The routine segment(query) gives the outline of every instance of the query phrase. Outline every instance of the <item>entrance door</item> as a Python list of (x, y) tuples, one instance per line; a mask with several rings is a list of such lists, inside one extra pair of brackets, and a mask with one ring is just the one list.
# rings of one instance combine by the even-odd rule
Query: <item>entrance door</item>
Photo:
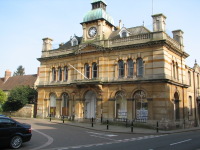
[(69, 114), (69, 98), (68, 94), (64, 93), (62, 96), (62, 106), (61, 104), (62, 110), (62, 116), (68, 116)]
[(96, 117), (95, 113), (96, 115), (96, 94), (92, 91), (88, 91), (85, 96), (85, 118), (94, 118)]
[(56, 115), (56, 95), (55, 94), (51, 94), (50, 97), (50, 114), (54, 116)]

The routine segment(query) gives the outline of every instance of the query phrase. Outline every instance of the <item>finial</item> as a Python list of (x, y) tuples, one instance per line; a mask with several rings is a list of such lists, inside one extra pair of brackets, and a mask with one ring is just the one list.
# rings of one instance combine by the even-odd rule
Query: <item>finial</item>
[(144, 25), (144, 20), (143, 22), (143, 27)]
[(195, 58), (195, 64), (197, 64), (197, 60)]

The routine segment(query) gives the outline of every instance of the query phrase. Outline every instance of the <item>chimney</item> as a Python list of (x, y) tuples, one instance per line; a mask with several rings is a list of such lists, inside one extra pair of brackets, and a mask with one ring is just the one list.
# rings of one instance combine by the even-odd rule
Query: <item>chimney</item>
[(162, 14), (155, 14), (157, 15), (152, 15), (153, 21), (153, 32), (157, 32), (161, 31), (165, 32), (166, 28), (165, 19), (166, 21), (166, 16), (165, 16)]
[(176, 30), (172, 31), (173, 35), (173, 39), (179, 43), (179, 44), (183, 46), (183, 36), (184, 32), (181, 30)]
[(119, 29), (123, 28), (122, 27), (122, 22), (123, 21), (119, 20)]
[(45, 38), (41, 40), (43, 40), (43, 46), (42, 51), (45, 51), (52, 50), (52, 42), (53, 40), (49, 38)]
[(6, 82), (9, 77), (11, 77), (11, 71), (7, 70), (5, 72), (4, 82)]

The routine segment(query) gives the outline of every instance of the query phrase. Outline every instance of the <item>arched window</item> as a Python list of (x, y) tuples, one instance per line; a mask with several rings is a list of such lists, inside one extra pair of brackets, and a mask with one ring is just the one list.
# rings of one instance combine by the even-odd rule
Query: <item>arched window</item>
[(178, 63), (176, 63), (176, 70), (177, 80), (179, 80), (179, 69), (178, 71), (179, 67), (178, 69)]
[(180, 118), (180, 107), (179, 104), (180, 106), (179, 102), (180, 104), (179, 95), (177, 92), (175, 92), (174, 97), (175, 111), (175, 120), (179, 120)]
[(174, 61), (172, 65), (173, 65), (173, 78), (176, 79), (176, 69)]
[(144, 69), (143, 71), (144, 67), (143, 60), (142, 58), (138, 58), (137, 61), (137, 76), (142, 77), (143, 77), (143, 75)]
[(191, 85), (191, 74), (189, 70), (188, 72), (188, 83), (190, 87)]
[(191, 115), (192, 115), (192, 98), (193, 97), (189, 96), (188, 107), (188, 114)]
[(115, 98), (115, 110), (116, 114), (115, 117), (118, 118), (127, 118), (127, 101), (125, 95), (125, 93), (121, 91), (120, 91), (116, 93)]
[(95, 63), (93, 63), (92, 66), (92, 78), (97, 78), (97, 74), (98, 72), (97, 68), (97, 64)]
[(88, 79), (90, 76), (90, 68), (88, 63), (86, 63), (84, 67), (85, 71), (85, 75)]
[(62, 81), (62, 68), (60, 66), (58, 69), (58, 81)]
[(54, 68), (52, 68), (52, 81), (56, 81), (56, 69)]
[(68, 69), (65, 65), (64, 70), (64, 81), (67, 81), (68, 79)]
[(134, 100), (135, 100), (136, 108), (136, 119), (143, 120), (147, 120), (148, 118), (148, 103), (145, 92), (141, 90), (139, 90), (135, 92), (133, 96)]
[(132, 59), (128, 59), (127, 63), (128, 67), (128, 78), (129, 78), (133, 77), (134, 67), (133, 60)]
[(50, 97), (50, 110), (49, 114), (53, 115), (54, 117), (56, 114), (56, 95), (55, 94), (51, 94)]
[(67, 93), (64, 93), (62, 96), (62, 116), (68, 116), (69, 114), (69, 97)]
[(123, 78), (124, 76), (124, 64), (123, 60), (121, 60), (118, 62), (118, 66), (119, 78)]

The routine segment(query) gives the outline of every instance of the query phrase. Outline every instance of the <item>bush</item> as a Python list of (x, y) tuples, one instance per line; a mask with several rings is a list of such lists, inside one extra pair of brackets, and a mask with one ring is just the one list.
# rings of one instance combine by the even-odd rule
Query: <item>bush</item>
[(8, 100), (4, 103), (2, 107), (3, 109), (3, 111), (16, 111), (18, 110), (27, 104), (33, 101), (33, 99), (37, 96), (37, 92), (36, 90), (31, 88), (27, 86), (20, 86), (18, 87), (17, 87), (10, 91), (8, 98)]

